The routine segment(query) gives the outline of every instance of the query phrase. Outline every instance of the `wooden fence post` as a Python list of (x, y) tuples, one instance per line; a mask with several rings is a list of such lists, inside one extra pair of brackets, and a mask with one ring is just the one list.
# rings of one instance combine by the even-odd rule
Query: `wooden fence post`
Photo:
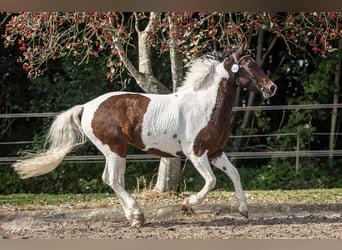
[(300, 142), (300, 137), (298, 129), (297, 131), (297, 138), (296, 153), (296, 175), (298, 175), (299, 169), (299, 158)]

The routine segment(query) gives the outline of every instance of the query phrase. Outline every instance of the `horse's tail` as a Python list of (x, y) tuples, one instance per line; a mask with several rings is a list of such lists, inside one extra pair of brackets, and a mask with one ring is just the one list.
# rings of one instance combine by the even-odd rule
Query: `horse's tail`
[(55, 169), (60, 164), (64, 157), (76, 147), (85, 143), (86, 141), (86, 137), (81, 126), (79, 115), (83, 112), (83, 105), (77, 105), (62, 113), (57, 116), (51, 126), (44, 145), (49, 145), (48, 149), (34, 154), (29, 154), (28, 157), (18, 161), (12, 165), (13, 167), (23, 179), (45, 174)]

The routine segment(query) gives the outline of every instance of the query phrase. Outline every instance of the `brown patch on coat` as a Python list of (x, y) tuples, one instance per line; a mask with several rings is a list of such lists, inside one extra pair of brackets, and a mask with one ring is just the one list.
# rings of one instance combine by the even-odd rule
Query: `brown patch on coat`
[(184, 153), (182, 152), (184, 151), (180, 151), (176, 152), (176, 155), (180, 157), (186, 157)]
[(121, 157), (126, 157), (128, 145), (129, 143), (141, 149), (146, 148), (141, 138), (142, 124), (144, 115), (146, 112), (150, 99), (144, 96), (137, 94), (122, 94), (110, 97), (100, 104), (94, 115), (91, 125), (93, 129), (94, 134), (103, 144), (107, 144), (113, 152), (117, 153)]
[[(234, 62), (231, 57), (224, 62), (224, 67), (229, 73), (231, 77), (228, 79), (222, 79), (219, 85), (216, 102), (209, 121), (206, 127), (202, 129), (196, 137), (193, 148), (195, 155), (202, 156), (208, 149), (208, 159), (211, 160), (218, 157), (222, 154), (224, 145), (226, 144), (229, 138), (231, 129), (230, 124), (232, 109), (235, 97), (236, 89), (237, 84), (238, 84), (251, 90), (262, 92), (251, 79), (249, 75), (240, 70), (239, 72), (235, 74), (231, 72), (231, 67)], [(241, 66), (252, 76), (254, 76), (257, 81), (263, 83), (265, 87), (272, 83), (262, 70), (257, 65), (251, 58), (246, 57), (241, 63)], [(253, 65), (252, 69), (248, 69), (247, 64), (252, 63)], [(242, 50), (239, 53), (238, 58), (241, 56)]]
[(208, 159), (210, 160), (214, 159), (222, 154), (224, 145), (226, 144), (229, 138), (231, 129), (230, 124), (232, 109), (234, 101), (236, 89), (236, 85), (231, 81), (233, 80), (222, 79), (220, 83), (217, 95), (216, 102), (209, 121), (206, 127), (203, 128), (196, 137), (193, 148), (195, 155), (202, 156), (208, 149)]
[(162, 157), (172, 158), (176, 157), (175, 156), (169, 153), (161, 151), (161, 150), (153, 148), (151, 148), (145, 151), (145, 152), (155, 155)]
[(155, 155), (162, 157), (173, 158), (178, 157), (176, 158), (181, 157), (185, 157), (184, 153), (181, 151), (176, 152), (176, 155), (173, 155), (169, 153), (162, 151), (158, 149), (153, 148), (149, 148), (151, 149), (145, 150), (145, 152)]

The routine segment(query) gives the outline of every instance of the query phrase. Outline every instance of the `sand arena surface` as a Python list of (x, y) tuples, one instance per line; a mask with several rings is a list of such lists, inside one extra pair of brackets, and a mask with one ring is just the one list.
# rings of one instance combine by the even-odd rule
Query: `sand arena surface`
[(326, 205), (296, 205), (276, 204), (272, 205), (250, 204), (250, 219), (245, 219), (238, 214), (235, 207), (223, 204), (205, 204), (194, 207), (196, 215), (188, 216), (182, 214), (179, 206), (144, 207), (146, 222), (144, 227), (139, 229), (131, 228), (120, 209), (83, 209), (5, 212), (0, 214), (0, 239), (135, 239), (342, 239), (342, 203)]

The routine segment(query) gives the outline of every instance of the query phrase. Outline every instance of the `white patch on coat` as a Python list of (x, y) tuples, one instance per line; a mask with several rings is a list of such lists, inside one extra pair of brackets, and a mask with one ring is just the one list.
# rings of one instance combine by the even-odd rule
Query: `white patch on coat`
[[(154, 148), (176, 156), (176, 152), (183, 151), (185, 155), (191, 154), (194, 141), (198, 133), (208, 124), (214, 107), (216, 103), (216, 99), (220, 81), (224, 78), (228, 78), (230, 74), (223, 68), (223, 62), (218, 64), (212, 60), (212, 66), (216, 66), (211, 69), (210, 74), (206, 75), (207, 82), (201, 82), (201, 88), (195, 90), (188, 85), (186, 85), (177, 92), (169, 95), (154, 95), (142, 94), (150, 98), (150, 102), (143, 120), (142, 127), (142, 133), (141, 137), (146, 150)], [(197, 73), (192, 70), (189, 75)]]
[(186, 74), (185, 79), (182, 86), (178, 89), (179, 92), (188, 89), (196, 91), (209, 85), (214, 84), (211, 82), (215, 79), (211, 79), (215, 76), (215, 73), (222, 76), (222, 77), (229, 78), (228, 72), (224, 69), (223, 64), (216, 60), (201, 57), (194, 60), (190, 63), (190, 69)]

